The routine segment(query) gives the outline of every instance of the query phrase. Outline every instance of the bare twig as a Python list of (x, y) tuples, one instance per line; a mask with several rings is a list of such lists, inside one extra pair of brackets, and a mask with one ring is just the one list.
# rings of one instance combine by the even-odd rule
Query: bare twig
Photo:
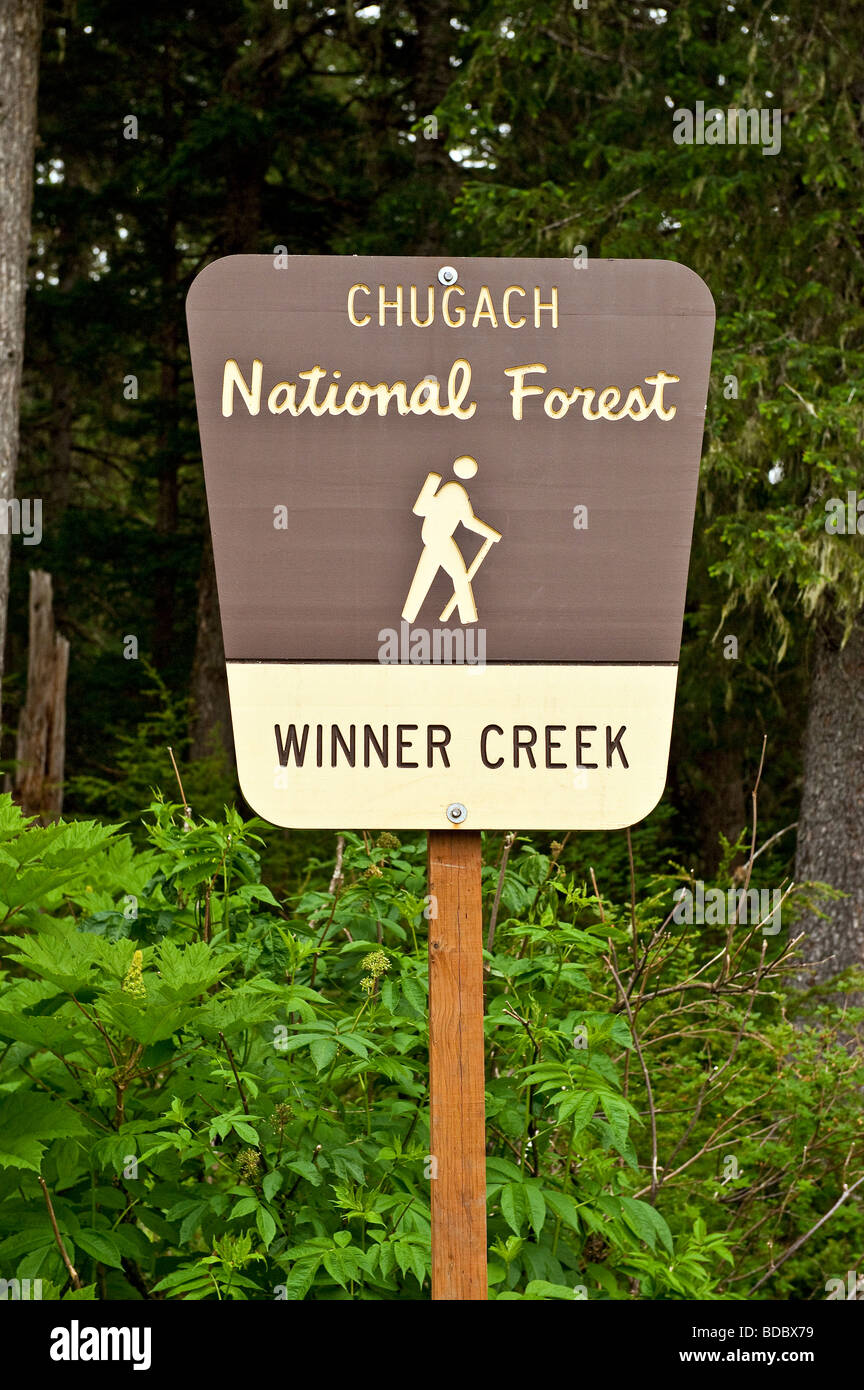
[(526, 1019), (519, 1014), (508, 1005), (502, 1010), (521, 1024), (524, 1028), (531, 1042), (534, 1049), (535, 1057), (541, 1056), (540, 1046), (533, 1033)]
[(603, 958), (609, 966), (619, 990), (627, 1012), (635, 1049), (643, 1072), (649, 1108), (652, 1148), (651, 1177), (651, 1202), (655, 1199), (658, 1186), (658, 1156), (656, 1111), (650, 1079), (627, 993), (611, 960), (611, 950), (612, 944), (610, 940), (610, 957)]
[[(664, 1172), (662, 1177), (658, 1181), (658, 1186), (663, 1185), (679, 1175), (705, 1155), (717, 1148), (738, 1140), (731, 1137), (735, 1129), (748, 1122), (746, 1118), (734, 1123), (740, 1114), (749, 1107), (753, 1106), (770, 1094), (772, 1088), (770, 1087), (750, 1101), (745, 1102), (730, 1115), (719, 1122), (701, 1148), (675, 1169), (669, 1172)], [(646, 1187), (632, 1194), (638, 1198), (651, 1189)]]
[(47, 1185), (40, 1174), (38, 1180), (43, 1192), (56, 1244), (71, 1281), (74, 1290), (80, 1290), (84, 1287), (76, 1270), (71, 1263), (60, 1233)]
[(248, 1116), (250, 1112), (233, 1054), (221, 1030), (218, 1035), (222, 1043), (230, 1063), (236, 1082), (244, 1113)]
[(764, 735), (757, 775), (751, 794), (752, 804), (752, 829), (750, 854), (747, 862), (741, 895), (737, 898), (735, 912), (727, 928), (723, 967), (721, 971), (721, 979), (726, 979), (731, 971), (732, 958), (731, 947), (738, 921), (741, 905), (745, 900), (751, 877), (756, 847), (758, 803), (758, 792), (763, 769), (767, 744), (767, 735)]
[(752, 866), (756, 856), (756, 847), (758, 808), (758, 792), (764, 765), (767, 742), (767, 735), (764, 735), (757, 776), (751, 793), (752, 805), (752, 816), (753, 820), (751, 842), (751, 850), (746, 869), (743, 887), (745, 894), (749, 885), (752, 872)]
[[(782, 909), (782, 905), (797, 885), (791, 881), (789, 885), (784, 891), (776, 908), (772, 907), (764, 919), (756, 923), (746, 935), (732, 959), (732, 969), (736, 966), (739, 958), (758, 932), (763, 928), (775, 911)], [(773, 964), (778, 964), (788, 955), (788, 947), (776, 960)], [(763, 947), (767, 946), (767, 942), (763, 941)]]
[[(320, 948), (333, 921), (339, 896), (344, 885), (344, 875), (342, 867), (345, 840), (342, 834), (337, 839), (336, 861), (328, 889), (328, 893), (333, 899), (329, 916), (318, 939), (312, 961), (310, 980), (310, 987), (314, 989)], [(309, 922), (310, 929), (315, 927), (320, 919), (320, 914), (311, 918)], [(353, 939), (346, 927), (345, 933), (349, 941)], [(363, 836), (369, 854), (365, 830)]]
[(191, 829), (191, 808), (188, 804), (174, 753), (172, 748), (168, 746), (167, 750), (169, 753), (179, 788), (183, 805), (183, 825), (186, 830)]
[(630, 897), (631, 917), (632, 949), (634, 966), (638, 965), (638, 947), (636, 917), (636, 896), (635, 871), (631, 831), (629, 826), (626, 831), (630, 874)]
[(590, 867), (590, 874), (599, 910), (601, 923), (605, 923), (605, 916), (595, 874), (593, 867)]
[[(539, 1156), (536, 1146), (537, 1129), (531, 1116), (531, 1107), (533, 1091), (530, 1081), (526, 1088), (526, 1127), (524, 1148), (520, 1152), (519, 1167), (525, 1167), (526, 1153), (528, 1147), (532, 1147), (534, 1177), (539, 1176)], [(518, 1021), (525, 1030), (532, 1045), (533, 1051), (532, 1063), (538, 1061), (541, 1057), (541, 1047), (534, 1035), (527, 1020), (507, 1005), (503, 1011)]]
[(343, 877), (343, 872), (342, 868), (345, 842), (345, 836), (341, 834), (337, 837), (337, 844), (335, 864), (328, 889), (329, 894), (332, 896), (342, 881)]
[(791, 1245), (776, 1262), (772, 1262), (771, 1266), (757, 1283), (752, 1286), (748, 1293), (748, 1298), (767, 1281), (819, 1228), (827, 1222), (830, 1218), (864, 1181), (864, 1173), (851, 1187), (847, 1187), (841, 1196), (829, 1210), (802, 1236)]
[(812, 403), (806, 400), (805, 397), (788, 382), (783, 382), (784, 389), (789, 389), (792, 394), (804, 405), (809, 414), (815, 418), (819, 418), (817, 413)]
[(761, 854), (780, 838), (791, 830), (798, 828), (798, 822), (795, 822), (773, 834), (756, 852), (751, 858), (750, 863), (754, 862)]
[(73, 994), (71, 997), (75, 1005), (87, 1020), (90, 1023), (97, 1029), (103, 1038), (113, 1065), (116, 1068), (119, 1064), (118, 1058), (115, 1052), (108, 1034), (104, 1027), (98, 1019), (90, 1015)]
[[(642, 192), (642, 187), (633, 190), (612, 206), (604, 216), (607, 221)], [(557, 221), (546, 225), (539, 229), (539, 235), (549, 231), (555, 230), (585, 215), (581, 210)], [(580, 45), (580, 51), (587, 53), (599, 58), (604, 55), (596, 54)]]
[(508, 832), (505, 836), (499, 868), (499, 875), (490, 915), (486, 947), (488, 952), (492, 952), (494, 942), (497, 919), (507, 864), (516, 836), (516, 832)]

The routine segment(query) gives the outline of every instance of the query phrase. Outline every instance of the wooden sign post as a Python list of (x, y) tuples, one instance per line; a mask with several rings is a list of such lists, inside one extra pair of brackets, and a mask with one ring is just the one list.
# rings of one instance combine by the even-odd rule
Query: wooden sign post
[(429, 923), (429, 1019), (431, 1198), (432, 1220), (432, 1300), (483, 1300), (487, 1299), (484, 1032), (480, 833), (454, 830), (428, 832), (428, 889), (435, 912)]
[(239, 779), (248, 805), (275, 825), (303, 828), (423, 830), (429, 832), (429, 935), (433, 1299), (486, 1298), (480, 831), (628, 827), (653, 810), (665, 785), (714, 323), (712, 296), (694, 273), (675, 262), (482, 258), (443, 265), (438, 258), (231, 256), (205, 267), (189, 291), (187, 313)]

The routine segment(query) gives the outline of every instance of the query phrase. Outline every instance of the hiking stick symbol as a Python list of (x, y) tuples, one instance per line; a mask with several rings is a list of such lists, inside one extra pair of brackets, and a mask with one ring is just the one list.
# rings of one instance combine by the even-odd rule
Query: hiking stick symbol
[[(454, 592), (438, 621), (446, 622), (456, 607), (459, 612), (459, 620), (465, 624), (476, 623), (478, 614), (471, 584), (492, 545), (501, 539), (501, 533), (475, 516), (467, 490), (458, 482), (449, 482), (441, 486), (442, 476), (430, 471), (413, 507), (413, 513), (424, 518), (421, 534), (424, 546), (413, 577), (401, 616), (410, 623), (415, 619), (439, 570), (443, 568), (453, 582)], [(468, 568), (453, 536), (459, 524), (483, 537), (485, 542)], [(475, 459), (463, 455), (454, 462), (453, 469), (456, 476), (466, 479), (474, 477), (479, 469)]]

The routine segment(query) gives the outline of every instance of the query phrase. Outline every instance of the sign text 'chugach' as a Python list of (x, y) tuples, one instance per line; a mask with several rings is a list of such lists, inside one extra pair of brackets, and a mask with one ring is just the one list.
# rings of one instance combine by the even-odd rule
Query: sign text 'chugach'
[[(456, 283), (440, 291), (436, 285), (426, 285), (425, 315), (421, 319), (417, 285), (410, 284), (407, 297), (403, 285), (397, 284), (391, 292), (384, 283), (377, 286), (377, 323), (379, 327), (411, 325), (418, 328), (432, 327), (438, 321), (450, 328), (489, 326), (495, 328), (503, 325), (511, 329), (523, 328), (529, 322), (527, 314), (518, 310), (528, 305), (513, 306), (514, 295), (530, 302), (529, 292), (520, 285), (510, 284), (499, 295), (497, 313), (495, 299), (488, 286), (482, 286), (477, 294), (470, 320), (465, 303), (454, 303), (454, 296), (466, 298), (466, 290)], [(543, 287), (535, 285), (533, 289), (533, 328), (548, 327), (557, 329), (559, 325), (559, 288), (552, 286), (545, 300)], [(358, 309), (357, 295), (368, 297), (374, 293), (366, 284), (356, 283), (348, 290), (347, 313), (350, 324), (355, 327), (365, 327), (373, 322), (373, 314), (366, 305)], [(548, 321), (542, 317), (544, 313), (549, 315)], [(408, 318), (405, 312), (407, 302)]]

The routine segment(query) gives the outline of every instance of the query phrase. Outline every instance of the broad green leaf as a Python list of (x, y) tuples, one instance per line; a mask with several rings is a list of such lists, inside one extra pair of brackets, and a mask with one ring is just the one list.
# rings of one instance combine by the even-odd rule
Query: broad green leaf
[(258, 1025), (273, 1022), (275, 1006), (272, 999), (260, 995), (253, 989), (243, 986), (227, 994), (221, 993), (211, 998), (202, 1006), (194, 1011), (188, 1024), (206, 1038), (217, 1042), (219, 1033), (228, 1036), (237, 1032), (245, 1032)]
[(88, 1254), (101, 1263), (116, 1268), (122, 1268), (120, 1252), (112, 1238), (104, 1232), (92, 1230), (81, 1229), (75, 1237), (77, 1244)]
[(590, 1121), (596, 1109), (598, 1098), (597, 1093), (593, 1091), (587, 1092), (572, 1092), (559, 1104), (558, 1117), (559, 1124), (569, 1120), (572, 1125), (573, 1138), (582, 1131)]
[(34, 1016), (0, 1010), (0, 1038), (23, 1042), (35, 1048), (67, 1053), (74, 1050), (82, 1034), (83, 1019), (78, 1014), (78, 1021), (56, 1016)]
[(85, 1126), (75, 1111), (41, 1093), (21, 1089), (0, 1101), (0, 1167), (24, 1168), (39, 1172), (42, 1157), (49, 1142), (53, 1139), (82, 1136), (87, 1133)]
[(574, 1288), (562, 1285), (554, 1284), (544, 1280), (532, 1280), (526, 1285), (525, 1294), (526, 1298), (534, 1300), (551, 1300), (574, 1301)]
[(527, 1203), (524, 1183), (509, 1183), (503, 1188), (500, 1198), (500, 1203), (502, 1214), (513, 1232), (518, 1235), (526, 1221), (527, 1213)]
[(335, 1058), (337, 1050), (337, 1045), (331, 1038), (317, 1038), (310, 1044), (310, 1054), (318, 1072), (323, 1071)]
[(578, 1232), (581, 1226), (579, 1208), (575, 1200), (569, 1195), (547, 1187), (543, 1190), (546, 1205), (565, 1225)]
[(631, 1108), (622, 1098), (609, 1094), (602, 1094), (600, 1099), (601, 1106), (606, 1117), (611, 1131), (618, 1145), (623, 1145), (628, 1140), (629, 1125), (631, 1114)]
[(277, 1170), (266, 1173), (262, 1181), (262, 1191), (267, 1202), (272, 1200), (282, 1183), (282, 1176)]
[(346, 1262), (344, 1252), (338, 1248), (325, 1252), (323, 1259), (324, 1267), (334, 1280), (343, 1287), (347, 1287), (349, 1277), (346, 1268)]
[(184, 1009), (172, 1002), (154, 1001), (145, 999), (139, 1002), (126, 1001), (119, 993), (99, 1002), (98, 1013), (102, 1019), (136, 1041), (148, 1045), (172, 1037), (183, 1025), (186, 1020)]
[(651, 1204), (638, 1199), (624, 1196), (620, 1199), (623, 1218), (632, 1231), (653, 1250), (658, 1236), (669, 1253), (673, 1253), (673, 1243), (671, 1233), (664, 1219)]
[(229, 1214), (229, 1220), (235, 1219), (249, 1215), (259, 1209), (259, 1203), (257, 1197), (243, 1197), (237, 1201)]
[(161, 979), (161, 991), (166, 999), (178, 1003), (186, 1002), (205, 993), (220, 977), (230, 962), (230, 955), (223, 952), (218, 958), (209, 945), (202, 942), (193, 942), (181, 948), (167, 938), (160, 945), (158, 953), (158, 966)]
[(268, 1210), (263, 1206), (259, 1205), (256, 1214), (256, 1225), (260, 1236), (265, 1247), (267, 1249), (276, 1235), (277, 1227), (276, 1222)]
[(425, 1018), (428, 1008), (428, 993), (421, 981), (416, 976), (405, 973), (401, 977), (400, 983), (403, 996), (410, 1006)]
[(539, 1183), (528, 1182), (524, 1183), (524, 1193), (530, 1226), (539, 1237), (544, 1224), (546, 1212), (546, 1206), (541, 1188)]
[(310, 1161), (301, 1159), (288, 1162), (285, 1167), (310, 1182), (315, 1186), (320, 1186), (323, 1180), (320, 1170)]
[(299, 1261), (293, 1266), (285, 1280), (287, 1300), (302, 1300), (313, 1284), (320, 1261), (317, 1258), (313, 1260)]

